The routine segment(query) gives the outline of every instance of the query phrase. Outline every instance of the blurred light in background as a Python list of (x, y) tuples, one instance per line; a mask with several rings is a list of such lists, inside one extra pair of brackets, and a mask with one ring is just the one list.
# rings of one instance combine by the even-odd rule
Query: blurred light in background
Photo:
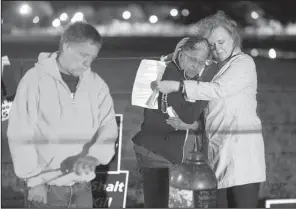
[(53, 19), (52, 26), (56, 28), (60, 26), (61, 24), (60, 20), (59, 19), (55, 19), (54, 21)]
[(19, 9), (20, 14), (26, 16), (24, 15), (28, 15), (32, 12), (32, 8), (27, 4), (22, 4)]
[(127, 20), (131, 17), (131, 13), (128, 11), (124, 11), (122, 14), (123, 19)]
[(170, 15), (174, 17), (178, 15), (178, 10), (177, 9), (173, 9), (170, 11)]
[(250, 53), (251, 53), (251, 56), (256, 57), (259, 55), (259, 51), (256, 49), (252, 49)]
[(259, 18), (259, 14), (255, 11), (252, 11), (251, 13), (251, 17), (256, 20), (257, 19)]
[(184, 16), (188, 16), (189, 14), (189, 10), (187, 9), (183, 9), (181, 12), (182, 15)]
[(33, 23), (36, 24), (40, 21), (40, 18), (37, 16), (36, 15), (33, 19)]
[(68, 18), (68, 14), (66, 13), (62, 13), (59, 18), (61, 21), (66, 21)]
[(149, 19), (150, 23), (154, 24), (154, 23), (158, 22), (158, 17), (155, 15), (153, 15), (149, 17)]
[(83, 21), (84, 17), (84, 14), (82, 12), (78, 12), (74, 14), (71, 20), (72, 23), (79, 21)]
[(275, 59), (277, 55), (276, 56), (276, 52), (275, 49), (271, 48), (268, 53), (270, 58), (273, 59)]

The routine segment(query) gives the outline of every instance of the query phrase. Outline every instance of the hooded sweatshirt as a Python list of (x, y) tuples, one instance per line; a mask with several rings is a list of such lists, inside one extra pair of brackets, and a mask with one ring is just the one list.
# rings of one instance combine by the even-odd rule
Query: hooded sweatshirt
[(69, 88), (62, 79), (56, 61), (57, 53), (41, 53), (35, 66), (26, 73), (19, 83), (14, 102), (11, 109), (7, 133), (9, 145), (15, 172), (18, 177), (27, 181), (27, 185), (30, 187), (45, 183), (50, 185), (63, 186), (70, 186), (77, 182), (90, 181), (95, 177), (95, 172), (84, 176), (79, 176), (72, 172), (63, 174), (60, 168), (62, 162), (69, 157), (84, 153), (97, 159), (100, 164), (106, 164), (110, 162), (115, 152), (115, 142), (118, 136), (118, 130), (115, 118), (114, 105), (107, 84), (95, 73), (90, 70), (85, 71), (79, 78), (79, 82), (77, 86), (75, 94), (71, 95)]

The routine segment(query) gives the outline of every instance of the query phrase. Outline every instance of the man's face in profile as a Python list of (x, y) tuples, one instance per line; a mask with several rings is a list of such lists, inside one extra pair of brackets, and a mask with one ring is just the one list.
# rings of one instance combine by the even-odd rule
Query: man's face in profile
[(201, 72), (204, 67), (205, 67), (206, 61), (208, 57), (208, 51), (203, 50), (199, 49), (200, 50), (181, 50), (179, 53), (179, 61), (181, 69), (185, 71), (186, 75), (190, 77), (194, 77)]
[(64, 44), (64, 47), (63, 52), (66, 58), (67, 62), (68, 70), (72, 75), (77, 76), (81, 75), (81, 73), (82, 73), (90, 68), (93, 61), (97, 56), (100, 50), (101, 46), (102, 45), (97, 45), (87, 41), (88, 42), (74, 43), (70, 43)]

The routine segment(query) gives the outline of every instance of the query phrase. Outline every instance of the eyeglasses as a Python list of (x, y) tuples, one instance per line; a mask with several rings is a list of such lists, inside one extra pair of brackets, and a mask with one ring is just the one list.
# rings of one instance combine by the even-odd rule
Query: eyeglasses
[(194, 65), (200, 67), (204, 67), (206, 65), (206, 61), (204, 61), (198, 60), (198, 59), (191, 56), (190, 56), (183, 51), (179, 51), (182, 53), (187, 57), (190, 62), (194, 63)]

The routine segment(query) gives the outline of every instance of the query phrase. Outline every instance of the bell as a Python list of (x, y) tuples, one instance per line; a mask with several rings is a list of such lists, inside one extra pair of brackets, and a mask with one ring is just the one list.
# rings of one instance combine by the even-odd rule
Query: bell
[(217, 180), (214, 173), (208, 164), (203, 154), (195, 148), (195, 151), (191, 152), (191, 156), (186, 159), (180, 164), (174, 166), (170, 168), (170, 174), (169, 203), (169, 208), (215, 208), (216, 206)]

